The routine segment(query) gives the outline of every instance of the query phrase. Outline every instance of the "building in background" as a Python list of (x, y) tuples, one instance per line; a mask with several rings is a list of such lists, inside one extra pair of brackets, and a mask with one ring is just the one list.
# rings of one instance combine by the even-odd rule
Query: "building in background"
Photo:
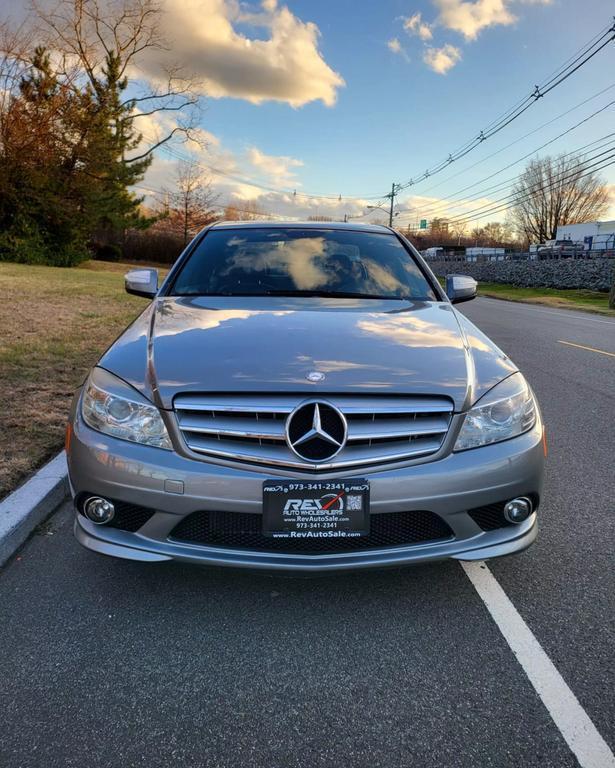
[(558, 226), (557, 231), (556, 240), (559, 244), (562, 241), (569, 241), (574, 244), (583, 245), (583, 250), (611, 250), (615, 249), (615, 220), (610, 221), (581, 223), (577, 224), (569, 224)]

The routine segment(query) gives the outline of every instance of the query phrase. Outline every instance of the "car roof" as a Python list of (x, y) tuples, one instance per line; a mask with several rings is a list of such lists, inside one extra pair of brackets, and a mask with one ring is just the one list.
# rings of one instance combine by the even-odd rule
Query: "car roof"
[(382, 225), (372, 223), (315, 221), (286, 221), (254, 220), (252, 221), (225, 221), (217, 222), (211, 225), (210, 229), (235, 229), (239, 228), (246, 229), (260, 229), (265, 228), (278, 229), (304, 229), (327, 230), (341, 230), (389, 233), (392, 231), (389, 227)]

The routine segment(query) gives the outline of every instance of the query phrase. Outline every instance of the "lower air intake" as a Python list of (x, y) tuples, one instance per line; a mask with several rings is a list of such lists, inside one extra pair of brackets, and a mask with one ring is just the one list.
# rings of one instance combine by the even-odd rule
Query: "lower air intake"
[(262, 518), (260, 514), (225, 512), (212, 512), (198, 511), (187, 516), (171, 531), (170, 538), (179, 541), (216, 547), (267, 552), (279, 552), (291, 554), (333, 554), (342, 552), (402, 546), (453, 538), (453, 531), (439, 516), (429, 511), (421, 511), (386, 513), (372, 515), (370, 535), (359, 538), (350, 538), (305, 540), (268, 538), (262, 535)]
[(468, 510), (468, 514), (479, 527), (484, 531), (490, 531), (510, 526), (512, 523), (508, 522), (504, 516), (504, 506), (506, 502), (502, 502), (497, 504), (487, 505)]

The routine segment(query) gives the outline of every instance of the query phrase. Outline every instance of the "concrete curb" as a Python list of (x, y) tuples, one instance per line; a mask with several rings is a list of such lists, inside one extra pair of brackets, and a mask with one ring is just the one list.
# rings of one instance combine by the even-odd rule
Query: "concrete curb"
[(69, 492), (67, 473), (66, 454), (62, 451), (32, 476), (29, 480), (0, 503), (0, 567), (4, 564), (37, 526), (65, 499)]

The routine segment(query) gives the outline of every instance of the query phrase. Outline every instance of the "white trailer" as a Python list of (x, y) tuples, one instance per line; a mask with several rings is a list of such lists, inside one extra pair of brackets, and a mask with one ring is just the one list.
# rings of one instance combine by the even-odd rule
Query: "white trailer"
[(465, 249), (466, 261), (475, 262), (480, 258), (489, 261), (503, 261), (505, 257), (505, 248), (487, 247), (469, 247)]
[(562, 225), (557, 228), (556, 242), (560, 242), (565, 240), (575, 244), (582, 245), (585, 250), (610, 250), (615, 249), (615, 220), (599, 222), (599, 221), (583, 223)]

